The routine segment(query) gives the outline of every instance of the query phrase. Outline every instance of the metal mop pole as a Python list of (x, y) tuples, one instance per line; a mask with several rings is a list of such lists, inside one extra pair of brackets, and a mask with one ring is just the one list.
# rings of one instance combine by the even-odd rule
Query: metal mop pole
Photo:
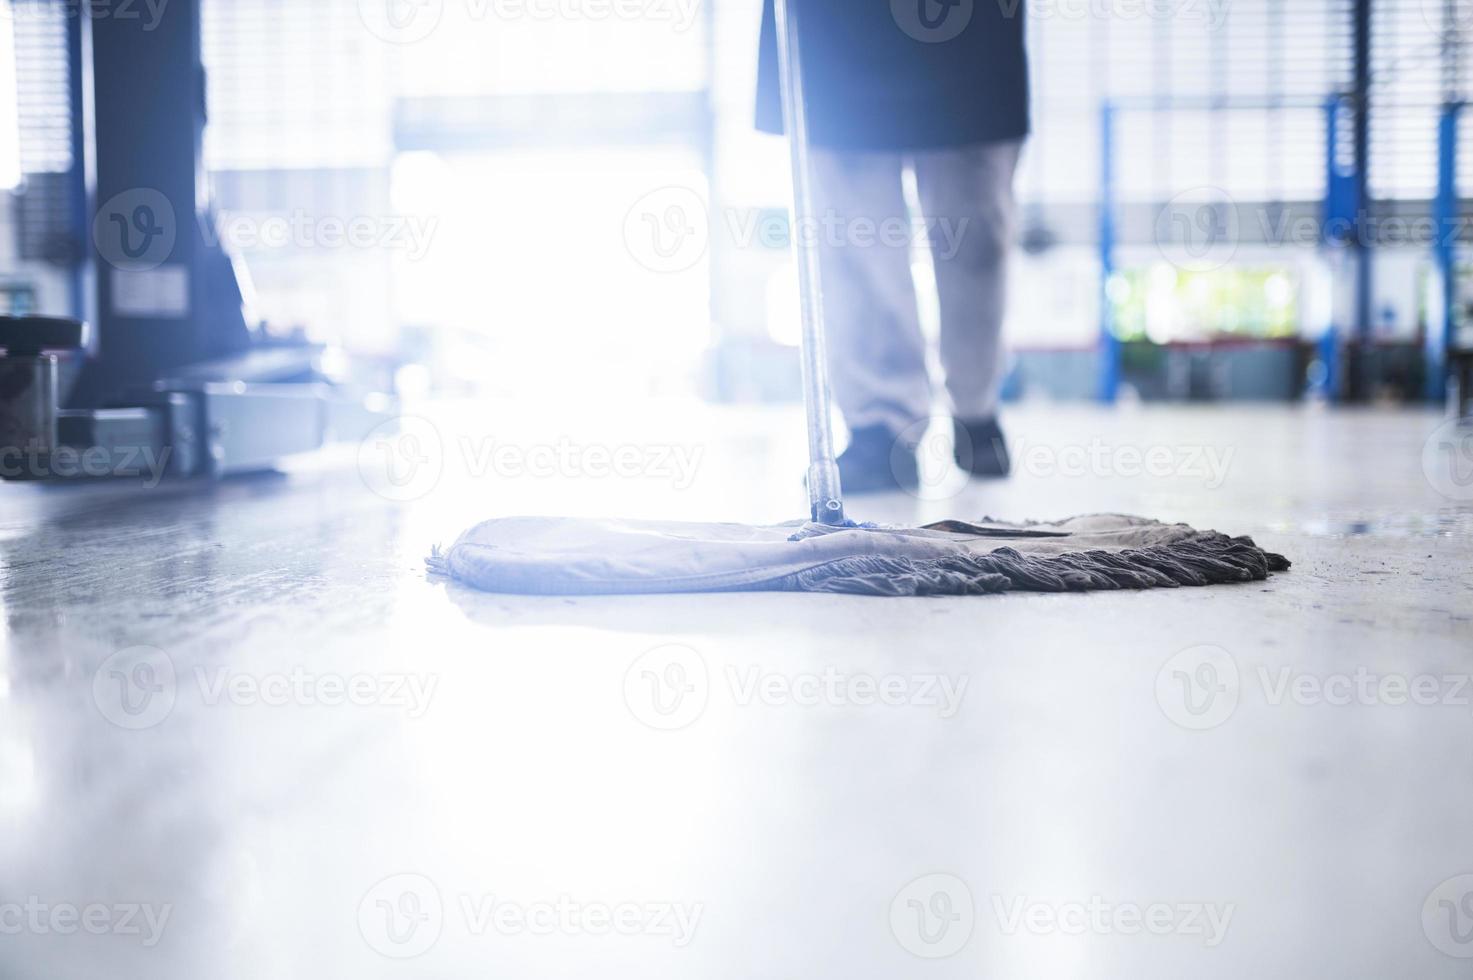
[(805, 229), (811, 229), (812, 206), (808, 152), (808, 137), (797, 17), (790, 0), (775, 0), (774, 7), (778, 43), (780, 84), (785, 127), (789, 143), (794, 203), (792, 237), (797, 261), (802, 312), (801, 357), (810, 464), (807, 481), (813, 521), (834, 526), (846, 522), (829, 414), (830, 394), (817, 248), (799, 240)]

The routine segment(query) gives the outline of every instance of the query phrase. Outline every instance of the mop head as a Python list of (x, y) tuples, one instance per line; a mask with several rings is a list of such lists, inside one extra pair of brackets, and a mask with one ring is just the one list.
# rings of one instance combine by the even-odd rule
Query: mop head
[(437, 550), (427, 561), (430, 571), (490, 592), (551, 595), (781, 591), (842, 593), (873, 596), (974, 595), (1014, 590), (1048, 592), (1155, 588), (1260, 581), (1291, 566), (1285, 557), (1262, 550), (1250, 539), (1128, 516), (1107, 514), (1077, 517), (1053, 523), (943, 522), (913, 529), (865, 525), (842, 528), (801, 522), (772, 526), (529, 517), (488, 520), (466, 531), (447, 551)]

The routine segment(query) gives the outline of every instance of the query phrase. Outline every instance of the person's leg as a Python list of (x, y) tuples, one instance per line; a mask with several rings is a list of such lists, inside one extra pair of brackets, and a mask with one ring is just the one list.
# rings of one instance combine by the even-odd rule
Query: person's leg
[(896, 436), (929, 414), (931, 391), (926, 365), (926, 344), (920, 329), (910, 265), (910, 223), (902, 185), (903, 156), (898, 153), (848, 153), (816, 148), (811, 149), (813, 198), (818, 227), (807, 232), (818, 235), (828, 349), (833, 394), (850, 432), (881, 427)]
[(1001, 475), (1008, 471), (1006, 448), (996, 422), (997, 405), (1006, 368), (1001, 332), (1006, 307), (1007, 265), (1015, 231), (1014, 176), (1022, 142), (1012, 140), (918, 153), (914, 158), (921, 206), (927, 221), (940, 307), (940, 353), (957, 427), (959, 463), (984, 475)]

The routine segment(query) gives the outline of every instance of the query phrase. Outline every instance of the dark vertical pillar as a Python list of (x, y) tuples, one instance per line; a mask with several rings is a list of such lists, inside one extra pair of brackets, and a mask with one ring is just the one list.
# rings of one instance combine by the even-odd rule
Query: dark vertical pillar
[(1353, 40), (1354, 52), (1352, 102), (1354, 106), (1353, 139), (1355, 198), (1358, 208), (1351, 242), (1356, 276), (1352, 351), (1355, 355), (1346, 378), (1348, 398), (1358, 400), (1369, 396), (1371, 384), (1369, 369), (1372, 363), (1369, 350), (1373, 325), (1372, 290), (1373, 243), (1366, 240), (1366, 212), (1372, 205), (1368, 184), (1370, 145), (1372, 0), (1355, 0), (1353, 10)]
[(92, 89), (92, 42), (90, 17), (70, 16), (66, 19), (68, 74), (68, 102), (70, 113), (71, 167), (68, 184), (68, 196), (72, 238), (77, 243), (76, 262), (72, 269), (71, 294), (71, 315), (96, 325), (96, 270), (89, 238), (95, 188), (95, 169), (93, 164), (94, 120)]
[(90, 20), (96, 206), (88, 229), (97, 267), (97, 357), (85, 367), (73, 400), (78, 405), (95, 405), (150, 382), (162, 372), (201, 359), (207, 347), (200, 330), (201, 286), (196, 270), (201, 241), (196, 213), (203, 196), (201, 145), (205, 111), (199, 28), (200, 0), (174, 0), (155, 13), (144, 4)]

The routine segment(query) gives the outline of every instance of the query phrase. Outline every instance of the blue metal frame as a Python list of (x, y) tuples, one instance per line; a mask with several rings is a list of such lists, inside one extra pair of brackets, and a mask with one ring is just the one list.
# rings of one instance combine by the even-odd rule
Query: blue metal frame
[[(1373, 0), (1353, 0), (1353, 74), (1350, 103), (1352, 125), (1353, 173), (1357, 219), (1371, 204), (1369, 185), (1370, 135), (1369, 127), (1372, 81), (1371, 65), (1373, 20), (1372, 11)], [(1336, 392), (1357, 399), (1363, 399), (1369, 396), (1369, 349), (1373, 328), (1372, 295), (1373, 243), (1366, 240), (1361, 221), (1352, 225), (1354, 232), (1350, 244), (1356, 263), (1354, 327), (1359, 357), (1352, 366), (1353, 374)]]
[(1115, 188), (1114, 165), (1114, 105), (1108, 100), (1103, 100), (1100, 112), (1101, 140), (1101, 183), (1099, 208), (1100, 322), (1099, 351), (1100, 358), (1098, 400), (1109, 405), (1117, 399), (1121, 369), (1121, 343), (1114, 329), (1113, 309), (1109, 293), (1109, 285), (1114, 272), (1114, 248), (1115, 244), (1114, 199)]
[[(1353, 234), (1357, 226), (1357, 216), (1361, 208), (1361, 182), (1358, 178), (1355, 154), (1341, 152), (1347, 142), (1342, 123), (1354, 109), (1350, 100), (1341, 96), (1333, 96), (1324, 102), (1326, 133), (1325, 197), (1322, 208), (1322, 247), (1328, 251), (1340, 250), (1342, 255), (1351, 244), (1348, 240), (1334, 238), (1333, 231), (1341, 226)], [(1346, 327), (1335, 318), (1332, 310), (1332, 318), (1318, 344), (1318, 356), (1325, 369), (1324, 376), (1314, 390), (1331, 401), (1339, 398), (1343, 391), (1342, 366), (1342, 339)]]
[[(1348, 102), (1338, 95), (1327, 101), (1295, 99), (1262, 100), (1197, 97), (1105, 99), (1100, 104), (1101, 157), (1099, 207), (1098, 254), (1100, 269), (1100, 302), (1098, 399), (1106, 404), (1116, 401), (1121, 378), (1121, 343), (1115, 331), (1113, 311), (1108, 290), (1115, 268), (1116, 227), (1115, 222), (1115, 118), (1120, 111), (1138, 110), (1157, 111), (1212, 108), (1227, 109), (1322, 107), (1326, 112), (1326, 194), (1322, 206), (1325, 247), (1344, 247), (1346, 242), (1331, 242), (1328, 231), (1343, 221), (1353, 230), (1359, 205), (1360, 185), (1354, 160), (1345, 160), (1337, 152), (1340, 141), (1340, 117)], [(1339, 367), (1340, 358), (1339, 329), (1333, 322), (1320, 340), (1320, 355), (1326, 367), (1326, 378), (1319, 388), (1329, 397), (1337, 397), (1340, 390)]]
[(1433, 204), (1435, 236), (1433, 251), (1442, 299), (1442, 322), (1436, 325), (1429, 323), (1425, 335), (1425, 394), (1430, 401), (1439, 402), (1445, 397), (1449, 356), (1454, 339), (1456, 320), (1457, 267), (1456, 263), (1458, 194), (1456, 175), (1458, 124), (1463, 103), (1450, 103), (1443, 106), (1438, 125), (1437, 188)]

